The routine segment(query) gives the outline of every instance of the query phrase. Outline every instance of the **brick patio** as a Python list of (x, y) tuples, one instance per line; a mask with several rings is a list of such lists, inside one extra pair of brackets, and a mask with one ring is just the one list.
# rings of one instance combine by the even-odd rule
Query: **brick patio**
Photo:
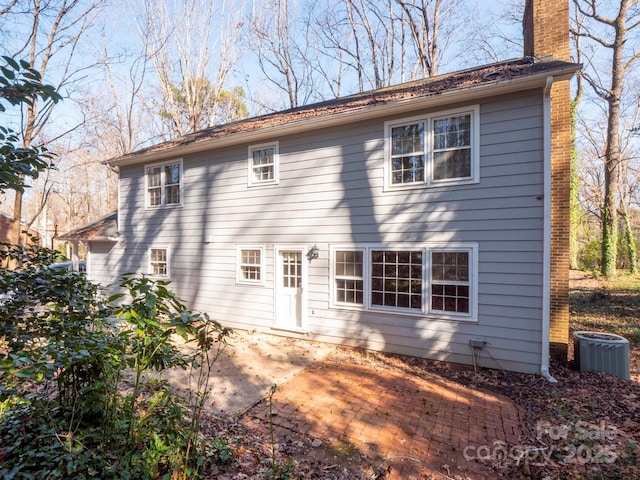
[[(489, 393), (455, 383), (437, 375), (425, 374), (423, 378), (388, 369), (381, 369), (331, 360), (324, 360), (315, 363), (277, 389), (273, 397), (273, 422), (280, 432), (288, 430), (309, 435), (325, 442), (335, 440), (352, 444), (369, 457), (381, 462), (387, 461), (391, 472), (394, 468), (396, 477), (391, 475), (386, 478), (407, 478), (419, 466), (437, 472), (477, 479), (495, 478), (490, 469), (478, 462), (465, 460), (463, 451), (467, 447), (494, 446), (494, 441), (502, 441), (512, 445), (518, 444), (521, 438), (520, 419), (523, 413), (506, 397)], [(268, 421), (269, 407), (264, 400), (247, 411), (244, 418), (247, 424), (255, 426), (258, 419), (263, 426)]]

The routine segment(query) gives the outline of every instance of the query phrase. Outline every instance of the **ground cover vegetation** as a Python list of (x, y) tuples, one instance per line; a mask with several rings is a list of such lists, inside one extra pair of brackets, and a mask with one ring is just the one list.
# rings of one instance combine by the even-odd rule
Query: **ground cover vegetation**
[[(224, 347), (229, 331), (207, 316), (189, 312), (164, 283), (139, 275), (124, 275), (119, 286), (122, 292), (108, 298), (82, 274), (51, 266), (57, 258), (57, 252), (35, 246), (25, 247), (3, 244), (0, 260), (13, 262), (17, 268), (0, 270), (0, 389), (0, 477), (5, 479), (102, 478), (125, 479), (168, 478), (197, 478), (212, 460), (223, 465), (229, 458), (224, 440), (209, 442), (202, 435), (200, 421), (208, 389), (209, 370)], [(147, 374), (177, 367), (191, 370), (193, 385), (187, 398), (179, 398), (159, 377)], [(176, 336), (195, 347), (190, 349), (179, 348)]]

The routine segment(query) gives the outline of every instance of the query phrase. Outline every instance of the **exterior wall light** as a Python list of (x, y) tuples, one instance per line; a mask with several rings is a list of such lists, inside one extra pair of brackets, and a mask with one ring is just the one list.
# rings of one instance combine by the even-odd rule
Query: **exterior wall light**
[(306, 256), (309, 261), (316, 259), (319, 257), (319, 248), (315, 245), (307, 252)]

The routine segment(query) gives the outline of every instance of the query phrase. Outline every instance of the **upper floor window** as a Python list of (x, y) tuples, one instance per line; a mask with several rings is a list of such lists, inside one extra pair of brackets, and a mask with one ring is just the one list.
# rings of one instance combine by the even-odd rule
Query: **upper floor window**
[(428, 185), (443, 183), (471, 183), (479, 181), (479, 106), (474, 106), (469, 108), (440, 113), (435, 115), (385, 123), (386, 149), (386, 167), (385, 183), (388, 188)]
[(391, 185), (403, 184), (423, 183), (425, 178), (425, 126), (424, 122), (418, 122), (391, 128)]
[(463, 113), (465, 114), (433, 119), (433, 180), (462, 179), (470, 178), (472, 162), (471, 155), (472, 148), (471, 143), (471, 113)]
[(147, 207), (159, 207), (177, 205), (181, 205), (182, 189), (182, 161), (174, 162), (151, 165), (146, 167), (146, 171)]
[(249, 149), (249, 163), (248, 167), (249, 171), (249, 186), (268, 184), (274, 184), (278, 182), (278, 141), (274, 143), (250, 146)]

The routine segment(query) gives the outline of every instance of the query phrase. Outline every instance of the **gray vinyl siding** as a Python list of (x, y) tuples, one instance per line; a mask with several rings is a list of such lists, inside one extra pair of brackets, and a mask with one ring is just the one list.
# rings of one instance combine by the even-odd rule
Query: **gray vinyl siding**
[[(307, 264), (306, 332), (311, 339), (471, 364), (470, 338), (483, 337), (489, 344), (479, 360), (481, 365), (527, 372), (540, 371), (543, 285), (543, 117), (542, 91), (480, 101), (480, 181), (475, 184), (384, 191), (384, 121), (431, 113), (429, 109), (394, 118), (379, 118), (346, 127), (329, 128), (270, 140), (279, 142), (279, 184), (247, 187), (247, 144), (183, 158), (183, 206), (145, 210), (145, 165), (122, 167), (120, 174), (120, 243), (91, 245), (90, 275), (102, 281), (113, 276), (113, 272), (147, 271), (147, 254), (150, 247), (168, 247), (172, 287), (194, 310), (205, 311), (224, 324), (236, 328), (274, 332), (274, 258), (276, 245), (318, 246), (321, 256)], [(478, 321), (458, 321), (412, 315), (344, 309), (330, 306), (330, 247), (337, 245), (425, 244), (435, 242), (457, 242), (478, 244)], [(236, 245), (264, 246), (264, 285), (236, 284)]]
[(120, 272), (121, 254), (118, 247), (117, 242), (105, 241), (92, 241), (88, 243), (87, 266), (87, 275), (90, 280), (103, 286), (107, 286), (115, 282), (114, 272)]

